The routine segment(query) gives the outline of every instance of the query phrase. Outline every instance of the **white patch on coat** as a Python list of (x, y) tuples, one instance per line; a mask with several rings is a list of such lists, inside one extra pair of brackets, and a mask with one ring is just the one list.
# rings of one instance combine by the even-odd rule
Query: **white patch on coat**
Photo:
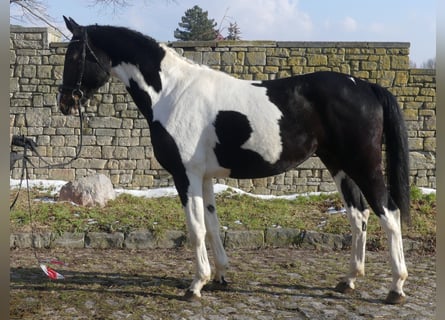
[(130, 78), (137, 83), (140, 89), (141, 89), (148, 93), (151, 99), (153, 106), (157, 102), (159, 98), (159, 94), (155, 91), (153, 87), (148, 85), (145, 81), (144, 77), (140, 71), (138, 67), (130, 63), (122, 62), (120, 64), (112, 68), (112, 74), (120, 79), (124, 83), (126, 87), (130, 87)]
[(354, 77), (350, 76), (347, 78), (350, 80), (356, 85), (356, 81)]
[(283, 114), (267, 97), (265, 88), (252, 85), (251, 81), (236, 79), (226, 74), (192, 62), (180, 56), (172, 49), (160, 44), (167, 53), (162, 61), (160, 74), (162, 83), (162, 91), (153, 99), (154, 90), (144, 82), (142, 75), (136, 67), (123, 64), (117, 71), (119, 78), (119, 72), (128, 78), (128, 73), (152, 98), (153, 104), (153, 121), (159, 121), (174, 139), (178, 146), (183, 162), (189, 166), (197, 166), (196, 170), (204, 170), (205, 175), (226, 176), (231, 172), (219, 166), (213, 151), (217, 141), (215, 130), (213, 124), (219, 111), (234, 111), (239, 112), (247, 116), (253, 131), (249, 139), (241, 147), (261, 154), (262, 158), (272, 164), (279, 160), (282, 152), (282, 145), (279, 122)]
[(365, 273), (365, 261), (366, 239), (367, 234), (366, 229), (363, 228), (363, 224), (367, 225), (370, 213), (369, 209), (361, 211), (353, 206), (348, 206), (344, 198), (341, 187), (343, 179), (346, 179), (346, 175), (343, 171), (339, 171), (334, 178), (337, 188), (342, 198), (344, 204), (347, 209), (347, 215), (351, 226), (352, 236), (350, 264), (348, 274), (342, 280), (349, 285), (351, 289), (355, 288), (354, 282), (358, 276), (363, 276)]
[(391, 290), (405, 296), (403, 289), (403, 285), (408, 275), (404, 257), (403, 245), (400, 220), (400, 212), (398, 209), (393, 211), (384, 207), (385, 215), (380, 216), (380, 224), (387, 234), (389, 245), (390, 256), (392, 271), (393, 280)]

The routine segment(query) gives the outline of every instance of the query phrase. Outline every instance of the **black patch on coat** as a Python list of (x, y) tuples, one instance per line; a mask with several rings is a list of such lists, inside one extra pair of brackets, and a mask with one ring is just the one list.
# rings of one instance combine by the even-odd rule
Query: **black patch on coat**
[(140, 89), (137, 83), (132, 79), (130, 79), (130, 87), (127, 87), (128, 92), (130, 93), (135, 103), (148, 122), (151, 135), (151, 139), (155, 157), (158, 161), (173, 177), (181, 202), (184, 207), (187, 203), (187, 193), (189, 186), (189, 180), (186, 174), (186, 170), (182, 162), (178, 147), (172, 136), (167, 131), (159, 121), (153, 121), (153, 112), (151, 106), (151, 98), (144, 90)]
[(147, 92), (139, 88), (139, 86), (135, 80), (131, 79), (129, 81), (130, 86), (126, 88), (128, 89), (127, 90), (130, 94), (131, 95), (134, 102), (138, 107), (141, 112), (147, 120), (149, 124), (152, 122), (153, 118), (153, 112), (151, 107), (152, 103), (151, 99)]
[(132, 64), (138, 67), (144, 77), (145, 82), (157, 92), (161, 92), (162, 84), (160, 76), (161, 67), (161, 63), (165, 55), (165, 52), (154, 39), (139, 32), (123, 27), (91, 25), (87, 27), (87, 31), (92, 43), (97, 47), (108, 54), (112, 62), (112, 68), (123, 62)]
[(186, 170), (181, 158), (179, 150), (175, 141), (173, 138), (162, 125), (158, 120), (151, 123), (150, 128), (151, 138), (155, 156), (158, 161), (173, 177), (182, 205), (186, 207), (187, 201), (187, 194), (190, 183), (186, 174)]
[(361, 191), (358, 187), (351, 179), (346, 177), (347, 178), (343, 178), (340, 184), (342, 194), (345, 202), (348, 207), (353, 207), (358, 209), (358, 210), (363, 212), (366, 208), (366, 203)]
[(246, 115), (235, 111), (219, 111), (213, 124), (218, 140), (215, 146), (214, 151), (220, 166), (231, 170), (230, 177), (237, 178), (256, 178), (269, 176), (278, 173), (284, 170), (278, 166), (273, 165), (263, 159), (261, 155), (251, 150), (244, 149), (241, 147), (250, 137), (253, 131), (249, 121)]
[(209, 205), (208, 204), (207, 209), (210, 213), (214, 213), (215, 211), (215, 207), (213, 205)]

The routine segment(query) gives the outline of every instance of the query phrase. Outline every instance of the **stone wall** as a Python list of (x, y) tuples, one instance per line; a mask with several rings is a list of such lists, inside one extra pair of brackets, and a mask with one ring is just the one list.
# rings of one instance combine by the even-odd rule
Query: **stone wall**
[[(394, 93), (403, 109), (408, 124), (411, 164), (411, 182), (418, 186), (435, 188), (435, 146), (436, 142), (435, 113), (435, 72), (431, 70), (409, 69), (409, 43), (326, 42), (222, 41), (218, 42), (175, 42), (170, 45), (186, 57), (240, 78), (258, 80), (279, 78), (321, 70), (331, 70), (351, 74), (385, 86)], [(122, 83), (116, 79), (111, 79), (95, 96), (86, 108), (83, 133), (83, 148), (81, 157), (65, 168), (49, 169), (28, 168), (32, 179), (56, 179), (69, 180), (97, 172), (106, 174), (110, 177), (115, 187), (130, 188), (147, 188), (173, 185), (171, 176), (161, 168), (154, 157), (146, 121), (140, 114)], [(45, 28), (26, 28), (11, 27), (10, 44), (10, 86), (10, 134), (22, 134), (32, 138), (37, 142), (40, 154), (49, 162), (56, 163), (67, 161), (75, 155), (80, 135), (79, 118), (62, 116), (56, 104), (57, 87), (61, 82), (66, 43), (55, 42), (57, 35)], [(271, 194), (318, 191), (330, 191), (335, 189), (331, 177), (318, 158), (312, 157), (295, 169), (273, 177), (250, 180), (221, 179), (217, 181), (257, 193)], [(11, 172), (11, 177), (18, 178), (21, 170), (17, 168)], [(31, 160), (38, 166), (44, 164), (32, 155)]]

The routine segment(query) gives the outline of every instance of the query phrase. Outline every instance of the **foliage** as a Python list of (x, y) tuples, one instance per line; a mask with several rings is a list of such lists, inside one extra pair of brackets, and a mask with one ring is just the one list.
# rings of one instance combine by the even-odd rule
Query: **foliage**
[(226, 40), (241, 40), (241, 36), (240, 38), (241, 33), (240, 29), (237, 23), (235, 21), (234, 23), (230, 22), (229, 24), (228, 31), (228, 35), (226, 38)]
[(174, 37), (179, 40), (186, 41), (200, 41), (215, 40), (217, 36), (218, 32), (215, 28), (217, 24), (213, 19), (208, 19), (208, 12), (203, 10), (199, 6), (195, 5), (193, 8), (186, 10), (185, 15), (181, 18), (181, 22), (178, 23), (179, 27), (174, 32)]
[(432, 58), (431, 58), (426, 61), (425, 61), (419, 66), (417, 66), (417, 65), (414, 61), (410, 60), (409, 63), (410, 68), (414, 68), (431, 69), (436, 69), (436, 57)]

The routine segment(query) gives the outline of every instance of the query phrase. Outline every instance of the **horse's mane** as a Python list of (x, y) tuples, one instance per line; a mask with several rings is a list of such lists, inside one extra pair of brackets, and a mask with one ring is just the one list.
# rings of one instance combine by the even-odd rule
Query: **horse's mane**
[(100, 32), (102, 35), (117, 36), (115, 35), (124, 37), (133, 41), (142, 42), (147, 42), (145, 41), (157, 43), (155, 39), (140, 32), (129, 28), (120, 26), (100, 25), (94, 24), (96, 25), (90, 25), (86, 27), (88, 32), (89, 33), (93, 33)]
[(140, 55), (147, 57), (147, 55), (153, 56), (157, 58), (163, 55), (162, 50), (159, 46), (159, 43), (154, 39), (137, 31), (125, 27), (104, 25), (90, 25), (86, 27), (88, 36), (94, 44), (106, 50), (106, 52), (111, 53), (111, 52), (125, 60), (138, 60), (138, 58), (144, 58)]

